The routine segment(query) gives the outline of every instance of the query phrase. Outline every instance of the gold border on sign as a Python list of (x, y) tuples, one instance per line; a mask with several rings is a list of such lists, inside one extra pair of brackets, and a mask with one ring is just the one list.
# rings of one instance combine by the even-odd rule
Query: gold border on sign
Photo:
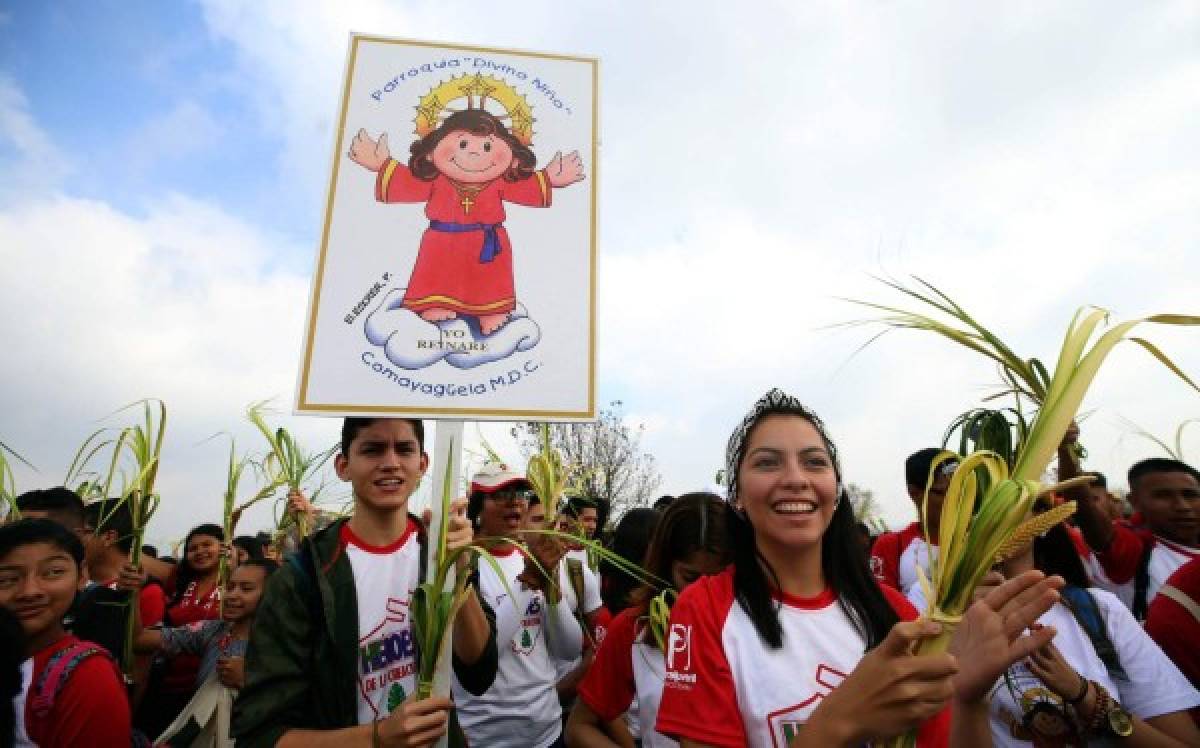
[[(495, 48), (359, 34), (351, 34), (351, 47), (343, 87), (325, 208), (320, 247), (310, 300), (310, 310), (296, 408), (300, 413), (371, 413), (405, 415), (421, 414), (468, 418), (477, 417), (510, 417), (514, 419), (563, 418), (580, 420), (596, 418), (596, 311), (597, 287), (597, 210), (599, 171), (599, 135), (598, 130), (599, 58), (501, 48)], [(592, 67), (591, 173), (590, 186), (590, 245), (588, 379), (588, 407), (586, 411), (452, 408), (334, 404), (313, 404), (308, 401), (309, 380), (319, 306), (340, 165), (351, 84), (353, 80), (359, 45), (362, 41), (409, 46), (501, 54), (584, 63)]]

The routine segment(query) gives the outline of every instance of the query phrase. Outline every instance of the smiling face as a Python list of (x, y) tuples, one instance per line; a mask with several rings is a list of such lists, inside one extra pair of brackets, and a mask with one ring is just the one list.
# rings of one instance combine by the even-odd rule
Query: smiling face
[(822, 438), (810, 422), (799, 416), (783, 414), (767, 415), (755, 426), (748, 440), (744, 457), (738, 469), (738, 506), (743, 509), (755, 533), (755, 539), (760, 551), (767, 557), (786, 558), (795, 551), (819, 549), (822, 537), (832, 518), (837, 498), (837, 480), (832, 459)]
[(61, 621), (82, 585), (80, 570), (74, 560), (65, 550), (50, 542), (36, 542), (16, 547), (0, 560), (0, 606), (9, 610), (19, 621), (26, 635), (28, 652), (36, 651), (55, 641), (63, 632)]
[(428, 465), (428, 457), (422, 451), (411, 423), (403, 419), (378, 419), (356, 433), (349, 445), (348, 453), (336, 456), (334, 466), (340, 479), (351, 483), (355, 500), (355, 507), (377, 512), (407, 511), (407, 503), (410, 495), (417, 487)]
[(249, 566), (239, 566), (231, 575), (226, 590), (223, 611), (224, 621), (237, 622), (254, 615), (262, 596), (266, 578), (266, 572), (261, 566), (251, 565)]
[(465, 130), (453, 130), (444, 137), (427, 157), (442, 174), (459, 183), (474, 184), (488, 183), (502, 177), (513, 162), (513, 149), (501, 138), (494, 135), (475, 135)]
[(199, 575), (204, 575), (215, 571), (219, 562), (220, 548), (220, 541), (214, 537), (202, 534), (198, 534), (190, 538), (187, 544), (185, 552), (186, 561), (194, 572)]

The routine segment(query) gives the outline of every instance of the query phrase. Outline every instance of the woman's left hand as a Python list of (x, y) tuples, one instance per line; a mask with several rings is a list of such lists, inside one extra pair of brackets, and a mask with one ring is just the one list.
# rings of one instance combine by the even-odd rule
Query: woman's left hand
[(1036, 676), (1051, 690), (1064, 699), (1074, 698), (1081, 690), (1081, 686), (1084, 682), (1082, 676), (1070, 665), (1066, 661), (1059, 650), (1050, 642), (1031, 653), (1028, 663), (1031, 672)]
[(1024, 573), (997, 586), (971, 606), (956, 629), (948, 651), (957, 657), (959, 670), (954, 679), (955, 699), (964, 703), (980, 701), (986, 696), (996, 681), (1009, 666), (1052, 641), (1056, 631), (1050, 627), (1042, 627), (1027, 635), (1022, 634), (1060, 598), (1056, 590), (1064, 584), (1061, 577), (1047, 577), (1035, 570)]

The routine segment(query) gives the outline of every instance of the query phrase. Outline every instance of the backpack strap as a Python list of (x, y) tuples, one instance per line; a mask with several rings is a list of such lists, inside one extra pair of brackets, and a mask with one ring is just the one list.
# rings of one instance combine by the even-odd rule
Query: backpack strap
[(51, 656), (39, 676), (31, 692), (30, 708), (34, 716), (39, 719), (47, 717), (52, 709), (58, 694), (62, 689), (73, 670), (87, 658), (99, 655), (112, 662), (112, 658), (106, 650), (88, 642), (79, 641), (58, 651)]
[(1132, 612), (1137, 621), (1144, 622), (1148, 611), (1148, 605), (1149, 567), (1155, 544), (1153, 537), (1147, 537), (1144, 543), (1143, 551), (1135, 572), (1134, 585), (1134, 594)]
[(1110, 675), (1115, 680), (1127, 680), (1127, 676), (1121, 664), (1115, 647), (1108, 633), (1105, 619), (1094, 597), (1088, 589), (1067, 584), (1061, 591), (1062, 601), (1086, 634), (1097, 655), (1105, 665)]
[(1197, 622), (1200, 622), (1200, 603), (1197, 603), (1192, 597), (1182, 590), (1172, 585), (1167, 584), (1160, 588), (1159, 594), (1163, 595), (1177, 603), (1187, 611), (1195, 618)]

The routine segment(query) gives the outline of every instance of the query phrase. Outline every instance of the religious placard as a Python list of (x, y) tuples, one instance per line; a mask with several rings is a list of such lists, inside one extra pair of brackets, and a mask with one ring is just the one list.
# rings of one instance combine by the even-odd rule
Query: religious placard
[(598, 61), (590, 58), (430, 43), (353, 34), (334, 134), (333, 159), (298, 380), (296, 407), (298, 413), (510, 420), (587, 420), (595, 416), (595, 342), (597, 111)]

